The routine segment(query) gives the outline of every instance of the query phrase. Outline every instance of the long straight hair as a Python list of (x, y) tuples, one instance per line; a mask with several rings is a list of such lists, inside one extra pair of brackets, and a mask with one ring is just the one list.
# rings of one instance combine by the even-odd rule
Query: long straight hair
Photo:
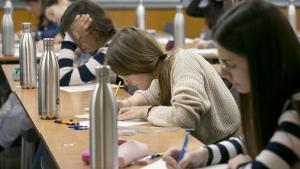
[(173, 64), (174, 54), (167, 56), (164, 52), (160, 46), (152, 36), (146, 32), (140, 29), (132, 27), (128, 27), (123, 29), (118, 32), (112, 40), (109, 46), (108, 50), (106, 54), (106, 60), (107, 64), (111, 66), (112, 70), (116, 73), (120, 75), (127, 75), (147, 73), (154, 73), (158, 67), (159, 75), (158, 79), (160, 91), (160, 103), (163, 105), (170, 105), (171, 96), (170, 77), (170, 71)]
[(249, 0), (241, 3), (224, 14), (218, 21), (216, 26), (213, 31), (213, 36), (216, 42), (228, 50), (246, 58), (248, 63), (251, 91), (249, 94), (241, 94), (241, 107), (242, 125), (249, 154), (254, 157), (260, 152), (269, 141), (276, 129), (278, 120), (282, 112), (282, 108), (286, 100), (294, 93), (300, 89), (300, 47), (299, 42), (285, 15), (282, 14), (277, 7), (268, 2), (257, 0)]

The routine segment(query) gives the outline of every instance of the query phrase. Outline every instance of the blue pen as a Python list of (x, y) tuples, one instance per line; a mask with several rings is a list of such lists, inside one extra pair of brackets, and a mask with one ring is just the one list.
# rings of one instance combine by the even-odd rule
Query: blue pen
[(183, 159), (186, 149), (189, 139), (189, 134), (191, 133), (187, 132), (186, 133), (183, 145), (181, 150), (179, 154), (178, 162), (179, 162)]
[(139, 160), (151, 160), (156, 158), (162, 156), (162, 153), (153, 153), (155, 154), (151, 154)]
[(68, 128), (72, 128), (76, 130), (87, 130), (88, 128), (88, 126), (72, 125), (70, 126), (68, 126)]

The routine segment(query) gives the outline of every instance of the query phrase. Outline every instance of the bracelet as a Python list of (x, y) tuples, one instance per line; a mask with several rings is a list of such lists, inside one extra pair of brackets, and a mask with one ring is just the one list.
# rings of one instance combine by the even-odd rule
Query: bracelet
[(154, 106), (155, 108), (155, 105), (152, 106), (148, 108), (146, 118), (148, 118), (149, 114), (149, 113)]

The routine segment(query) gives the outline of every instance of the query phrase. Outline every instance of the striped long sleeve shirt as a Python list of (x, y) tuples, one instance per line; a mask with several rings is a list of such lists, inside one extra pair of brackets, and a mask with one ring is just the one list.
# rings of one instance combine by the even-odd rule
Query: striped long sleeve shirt
[[(274, 134), (270, 141), (265, 148), (253, 161), (239, 165), (237, 169), (287, 169), (291, 168), (295, 164), (300, 162), (300, 118), (299, 114), (295, 111), (290, 110), (282, 114), (279, 120), (279, 126), (277, 130)], [(227, 141), (223, 141), (217, 144), (207, 146), (208, 154), (208, 158), (207, 165), (210, 165), (229, 162), (227, 161), (239, 154), (246, 154), (246, 150), (241, 140), (237, 138), (231, 138)]]
[(59, 58), (58, 60), (60, 72), (60, 86), (78, 85), (92, 81), (96, 79), (95, 72), (96, 67), (102, 65), (104, 62), (105, 56), (107, 49), (107, 45), (104, 45), (106, 46), (100, 48), (97, 52), (97, 54), (90, 58), (88, 60), (85, 64), (78, 66), (74, 66), (75, 50), (77, 47), (75, 43), (69, 38), (66, 41), (66, 37), (65, 39), (61, 45), (61, 49), (59, 53)]

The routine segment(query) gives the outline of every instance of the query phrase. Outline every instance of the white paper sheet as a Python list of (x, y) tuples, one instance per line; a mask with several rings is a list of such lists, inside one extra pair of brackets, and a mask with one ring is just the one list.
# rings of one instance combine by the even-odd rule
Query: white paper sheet
[(84, 114), (80, 115), (75, 115), (75, 117), (82, 119), (89, 119), (89, 114)]
[(165, 162), (163, 160), (159, 160), (157, 161), (152, 163), (142, 168), (143, 169), (167, 169)]
[(203, 167), (197, 169), (227, 169), (227, 164), (218, 164), (220, 165), (215, 165), (204, 167)]
[[(95, 83), (91, 84), (87, 84), (75, 86), (66, 86), (60, 87), (60, 90), (72, 93), (73, 92), (80, 92), (94, 90), (95, 87)], [(117, 88), (117, 85), (115, 84), (111, 84), (111, 86), (113, 89)], [(120, 88), (121, 86), (121, 88), (125, 86), (121, 85)]]
[(118, 126), (121, 127), (126, 127), (140, 125), (146, 124), (149, 122), (142, 122), (128, 121), (118, 121)]
[(95, 84), (84, 84), (86, 85), (74, 86), (66, 86), (60, 87), (60, 90), (72, 93), (73, 92), (80, 92), (94, 90), (95, 86)]
[[(157, 161), (152, 163), (142, 168), (143, 169), (166, 169), (166, 165), (164, 161), (163, 160), (159, 160)], [(225, 169), (227, 168), (227, 164), (219, 164), (221, 165), (216, 165), (204, 167), (198, 168), (196, 169)]]
[[(140, 125), (146, 124), (149, 122), (143, 122), (137, 121), (139, 122), (133, 121), (118, 121), (118, 126), (121, 127), (126, 127)], [(89, 129), (89, 125), (90, 127), (89, 121), (81, 121), (78, 123), (82, 126), (87, 126)]]

